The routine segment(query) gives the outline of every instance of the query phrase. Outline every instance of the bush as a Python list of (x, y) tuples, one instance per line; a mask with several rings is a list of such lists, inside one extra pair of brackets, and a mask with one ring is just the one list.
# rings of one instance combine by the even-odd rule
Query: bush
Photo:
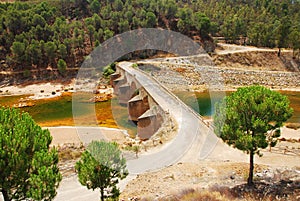
[(23, 76), (27, 78), (31, 76), (31, 71), (27, 69), (23, 72)]
[(113, 63), (109, 65), (105, 67), (104, 66), (103, 72), (103, 76), (107, 78), (112, 74), (115, 72), (115, 63)]
[(57, 66), (59, 73), (63, 75), (65, 73), (67, 66), (66, 62), (62, 59), (59, 59), (57, 65)]

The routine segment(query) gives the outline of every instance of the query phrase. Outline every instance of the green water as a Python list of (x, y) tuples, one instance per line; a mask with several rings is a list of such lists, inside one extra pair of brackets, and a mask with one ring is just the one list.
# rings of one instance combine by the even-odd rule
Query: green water
[[(174, 92), (179, 98), (189, 106), (192, 108), (201, 115), (206, 117), (210, 117), (213, 115), (215, 103), (223, 98), (227, 94), (233, 93), (231, 92), (213, 92), (209, 93), (208, 91), (204, 92), (184, 92), (180, 91), (182, 92)], [(294, 110), (293, 116), (288, 120), (288, 122), (299, 123), (300, 121), (300, 92), (284, 91), (280, 91), (281, 94), (288, 96), (288, 97), (290, 101), (290, 105)]]
[[(37, 123), (46, 122), (57, 121), (66, 119), (73, 118), (72, 109), (72, 96), (63, 96), (55, 98), (40, 100), (35, 100), (29, 101), (35, 105), (33, 106), (20, 108), (21, 111), (28, 112), (33, 118)], [(14, 103), (15, 104), (19, 103), (20, 99), (26, 97), (24, 96), (1, 96), (0, 99), (0, 104), (1, 106), (5, 106), (12, 107)], [(79, 114), (83, 116), (88, 114), (90, 112), (89, 107), (90, 109), (89, 104), (85, 103), (81, 103), (80, 106)]]
[(64, 120), (62, 119), (72, 118), (72, 100), (70, 96), (65, 96), (67, 97), (62, 97), (56, 100), (40, 101), (39, 101), (32, 107), (28, 107), (21, 109), (24, 111), (28, 112), (33, 118), (36, 122), (42, 122)]
[[(73, 122), (72, 99), (72, 95), (57, 97), (52, 99), (48, 99), (32, 101), (34, 104), (34, 106), (20, 108), (21, 111), (28, 112), (33, 118), (37, 123), (43, 126), (60, 126), (65, 125), (72, 126), (76, 123), (76, 125), (83, 126), (94, 126), (98, 125), (108, 127), (118, 127), (122, 129), (126, 129), (130, 135), (134, 136), (136, 133), (136, 127), (134, 123), (128, 120), (128, 114), (127, 107), (121, 106), (117, 103), (117, 99), (114, 99), (103, 102), (93, 103), (89, 103), (85, 100), (89, 100), (85, 95), (77, 96), (78, 102), (76, 102), (76, 122)], [(0, 106), (11, 107), (15, 104), (18, 104), (21, 98), (25, 98), (28, 96), (0, 96)], [(97, 122), (94, 121), (96, 114)]]
[(118, 126), (119, 127), (127, 130), (129, 134), (134, 138), (137, 132), (137, 126), (132, 121), (128, 120), (128, 111), (127, 106), (122, 106), (118, 103), (118, 99), (117, 98), (113, 98), (111, 101), (111, 108), (113, 116), (114, 119)]

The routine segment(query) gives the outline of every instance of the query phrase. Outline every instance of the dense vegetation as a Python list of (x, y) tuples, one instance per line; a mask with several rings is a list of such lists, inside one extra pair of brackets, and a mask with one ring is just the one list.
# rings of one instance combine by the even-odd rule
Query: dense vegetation
[(256, 46), (275, 47), (281, 48), (284, 47), (289, 47), (299, 51), (300, 45), (300, 15), (299, 11), (300, 7), (300, 0), (224, 0), (220, 1), (214, 0), (209, 0), (207, 1), (200, 1), (197, 8), (208, 16), (212, 21), (213, 27), (212, 32), (225, 37), (226, 42), (236, 42), (241, 38), (243, 43), (244, 43)]
[(66, 68), (79, 67), (85, 56), (101, 43), (116, 34), (142, 27), (160, 27), (180, 32), (191, 37), (200, 36), (200, 42), (210, 40), (210, 36), (224, 36), (227, 42), (240, 42), (241, 37), (244, 43), (258, 46), (277, 47), (289, 47), (299, 50), (300, 46), (300, 2), (296, 0), (264, 0), (260, 1), (244, 0), (199, 0), (195, 1), (187, 0), (125, 0), (108, 0), (104, 1), (96, 0), (55, 0), (44, 2), (30, 0), (26, 2), (4, 3), (0, 4), (0, 59), (5, 61), (7, 65), (0, 65), (1, 70), (30, 70), (51, 67), (55, 69), (59, 67), (59, 72), (64, 73)]

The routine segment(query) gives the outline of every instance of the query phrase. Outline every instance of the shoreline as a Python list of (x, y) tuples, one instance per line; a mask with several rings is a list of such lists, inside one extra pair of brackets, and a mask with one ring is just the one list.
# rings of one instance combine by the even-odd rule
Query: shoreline
[[(24, 86), (19, 86), (11, 85), (13, 86), (0, 87), (0, 97), (3, 96), (16, 96), (29, 95), (28, 100), (33, 100), (48, 99), (61, 96), (65, 93), (74, 93), (75, 91), (75, 79), (72, 79), (71, 83), (67, 84), (58, 83), (54, 83), (48, 82), (36, 84), (31, 84)], [(102, 94), (112, 94), (113, 92), (112, 88), (104, 86), (103, 84), (104, 87), (98, 87), (97, 92), (97, 93)]]
[[(28, 99), (35, 100), (52, 98), (60, 96), (65, 92), (74, 92), (75, 81), (73, 79), (72, 82), (68, 84), (56, 83), (52, 83), (48, 82), (36, 84), (31, 84), (24, 86), (18, 86), (12, 85), (10, 86), (0, 87), (0, 97), (4, 96), (8, 96), (29, 95)], [(199, 93), (207, 91), (215, 92), (220, 91), (235, 91), (241, 87), (247, 87), (243, 85), (226, 85), (222, 88), (210, 88), (206, 85), (194, 85), (189, 88), (181, 88), (179, 87), (174, 90), (170, 91), (182, 91), (199, 92)], [(265, 85), (260, 85), (272, 90), (277, 91), (283, 91), (300, 92), (300, 87), (290, 87), (272, 86), (272, 87)], [(102, 88), (103, 92), (100, 91), (100, 93), (104, 93), (108, 91)]]
[[(83, 138), (88, 136), (86, 134), (92, 130), (94, 137), (98, 138), (97, 137), (94, 132), (95, 131), (99, 131), (101, 135), (105, 132), (104, 137), (108, 140), (114, 140), (118, 138), (117, 140), (127, 140), (125, 139), (129, 137), (127, 130), (118, 128), (102, 127), (90, 126), (92, 127), (86, 126), (55, 126), (51, 127), (42, 127), (42, 129), (47, 129), (51, 132), (50, 133), (53, 138), (52, 145), (67, 144), (73, 143), (77, 144), (84, 143), (85, 139), (81, 140), (80, 138), (83, 137)], [(281, 127), (281, 133), (280, 138), (282, 139), (291, 140), (295, 140), (299, 142), (300, 142), (300, 129), (286, 128), (288, 127), (285, 126)], [(84, 132), (87, 131), (86, 133), (82, 134), (79, 134), (77, 130), (84, 129)], [(110, 136), (110, 133), (112, 133), (115, 135)]]
[(52, 98), (60, 96), (65, 92), (72, 92), (74, 83), (73, 82), (69, 84), (56, 83), (52, 83), (48, 82), (36, 84), (31, 84), (24, 86), (16, 86), (14, 85), (10, 86), (0, 87), (0, 92), (1, 90), (0, 96), (7, 96), (30, 95), (27, 99), (35, 100)]
[[(115, 141), (118, 143), (122, 143), (126, 141), (126, 139), (129, 135), (126, 130), (117, 128), (101, 127), (97, 127), (93, 126), (89, 127), (85, 126), (56, 126), (52, 127), (42, 127), (42, 129), (48, 129), (50, 133), (53, 138), (51, 144), (51, 146), (60, 146), (66, 144), (73, 144), (78, 145), (85, 144), (93, 140), (102, 140)], [(90, 134), (90, 136), (87, 135)]]

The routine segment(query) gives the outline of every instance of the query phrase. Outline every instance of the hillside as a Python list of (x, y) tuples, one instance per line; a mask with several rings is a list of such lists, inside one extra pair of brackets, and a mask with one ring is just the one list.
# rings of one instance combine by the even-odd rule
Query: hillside
[[(288, 47), (293, 49), (293, 58), (299, 58), (300, 38), (300, 16), (298, 11), (300, 7), (300, 2), (287, 0), (281, 1), (276, 0), (266, 1), (225, 0), (219, 1), (215, 0), (181, 1), (170, 0), (132, 1), (113, 0), (109, 1), (89, 0), (62, 1), (54, 0), (48, 1), (28, 0), (20, 2), (8, 3), (13, 1), (1, 1), (0, 8), (0, 72), (4, 76), (13, 72), (18, 75), (18, 82), (22, 79), (29, 80), (53, 80), (68, 79), (74, 77), (74, 73), (81, 65), (85, 57), (90, 54), (92, 50), (104, 41), (115, 35), (131, 30), (141, 28), (161, 28), (176, 31), (188, 36), (200, 43), (209, 52), (214, 52), (214, 46), (212, 36), (223, 36), (226, 42), (233, 43), (241, 43), (250, 45), (282, 48)], [(146, 53), (136, 53), (134, 57), (152, 56)], [(16, 81), (11, 80), (0, 84), (12, 84)], [(124, 59), (129, 57), (119, 58)]]

